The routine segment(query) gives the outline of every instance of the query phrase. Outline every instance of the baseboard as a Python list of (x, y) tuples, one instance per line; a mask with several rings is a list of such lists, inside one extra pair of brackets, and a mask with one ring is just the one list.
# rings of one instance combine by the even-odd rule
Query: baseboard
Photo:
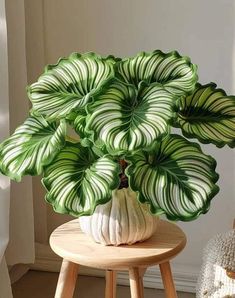
[[(49, 245), (45, 245), (36, 243), (36, 257), (35, 264), (31, 265), (30, 268), (36, 270), (54, 272), (59, 272), (61, 264), (61, 258), (56, 255), (50, 248)], [(180, 291), (195, 293), (198, 271), (193, 268), (187, 269), (182, 266), (177, 265), (173, 264), (172, 267), (175, 285), (177, 290)], [(144, 279), (144, 286), (150, 288), (155, 288), (162, 289), (163, 287), (160, 272), (157, 266), (148, 268), (145, 274)], [(98, 269), (90, 268), (82, 266), (79, 272), (81, 275), (85, 275), (103, 277), (104, 275), (104, 271)], [(118, 274), (117, 283), (121, 285), (129, 285), (128, 272), (119, 272)]]

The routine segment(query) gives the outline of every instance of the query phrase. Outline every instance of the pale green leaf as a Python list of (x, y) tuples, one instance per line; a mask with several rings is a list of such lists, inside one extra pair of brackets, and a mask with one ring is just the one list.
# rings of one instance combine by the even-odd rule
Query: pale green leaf
[(37, 82), (28, 87), (28, 95), (32, 103), (34, 113), (38, 113), (44, 115), (48, 119), (53, 119), (64, 118), (72, 112), (72, 111), (81, 109), (88, 103), (93, 92), (94, 92), (108, 79), (114, 75), (113, 66), (116, 60), (111, 56), (104, 58), (93, 53), (87, 53), (82, 55), (77, 53), (73, 53), (67, 58), (60, 59), (56, 65), (50, 65), (46, 68), (44, 73)]
[(16, 129), (12, 136), (11, 136), (0, 145), (0, 169), (2, 173), (17, 181), (20, 181), (23, 175), (41, 175), (44, 166), (51, 163), (54, 158), (63, 147), (65, 143), (66, 128), (66, 124), (64, 120), (61, 121), (59, 125), (47, 122), (43, 117), (30, 116), (23, 124)]
[(159, 50), (150, 53), (142, 52), (136, 56), (132, 58), (123, 59), (123, 60), (117, 63), (117, 72), (126, 83), (134, 84), (137, 87), (140, 82), (144, 80), (148, 83), (158, 82), (162, 84), (166, 90), (174, 94), (180, 95), (192, 92), (194, 88), (198, 78), (196, 73), (197, 69), (196, 65), (192, 64), (188, 57), (182, 57), (175, 51), (168, 53), (164, 53)]
[(117, 152), (122, 153), (128, 151), (135, 151), (144, 148), (149, 149), (155, 142), (169, 132), (169, 123), (173, 116), (173, 108), (175, 103), (175, 99), (170, 93), (166, 91), (157, 83), (149, 85), (143, 82), (138, 90), (132, 85), (126, 84), (119, 80), (113, 79), (107, 86), (103, 87), (101, 93), (94, 95), (94, 102), (88, 109), (89, 115), (87, 122), (86, 131), (91, 133), (96, 144), (104, 143), (110, 152)]

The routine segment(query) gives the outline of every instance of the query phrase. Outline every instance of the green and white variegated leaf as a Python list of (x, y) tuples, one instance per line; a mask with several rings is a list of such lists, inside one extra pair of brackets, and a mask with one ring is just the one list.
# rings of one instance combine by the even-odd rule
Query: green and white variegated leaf
[(180, 108), (177, 120), (177, 124), (182, 130), (185, 136), (190, 137), (195, 137), (203, 143), (214, 143), (216, 146), (221, 147), (227, 144), (233, 148), (235, 145), (235, 96), (227, 96), (225, 92), (221, 89), (216, 89), (216, 85), (212, 83), (203, 86), (198, 84), (196, 89), (193, 94), (180, 100)]
[(85, 132), (86, 120), (87, 114), (85, 109), (82, 109), (82, 110), (76, 113), (74, 112), (69, 115), (66, 119), (69, 123), (73, 129), (71, 132), (71, 130), (69, 131), (70, 135), (71, 136), (67, 137), (67, 140), (73, 142), (74, 144), (74, 140), (79, 141), (80, 141), (81, 145), (87, 147), (93, 147), (93, 145), (92, 141), (88, 138), (90, 136)]
[(162, 84), (166, 90), (174, 94), (181, 95), (186, 93), (190, 93), (194, 90), (198, 77), (196, 73), (197, 69), (196, 65), (192, 64), (188, 57), (182, 57), (175, 51), (166, 54), (158, 50), (155, 51), (150, 53), (142, 52), (133, 58), (125, 59), (117, 63), (117, 71), (125, 82), (133, 84), (136, 86), (143, 80), (149, 83), (158, 82)]
[(95, 95), (93, 104), (88, 108), (89, 116), (87, 120), (86, 132), (93, 132), (94, 141), (98, 144), (104, 143), (109, 151), (121, 154), (127, 151), (135, 151), (143, 148), (147, 149), (154, 145), (157, 140), (169, 132), (169, 123), (173, 116), (173, 107), (175, 103), (175, 99), (172, 94), (163, 89), (161, 85), (157, 83), (149, 85), (143, 82), (138, 90), (132, 85), (123, 82), (117, 79), (113, 79), (108, 85), (103, 88), (101, 93)]
[(89, 100), (91, 95), (95, 91), (108, 79), (114, 75), (113, 66), (115, 62), (115, 58), (111, 56), (104, 58), (93, 53), (87, 53), (82, 55), (77, 53), (73, 53), (67, 58), (60, 59), (56, 65), (48, 65), (44, 73), (37, 82), (28, 87), (28, 95), (32, 103), (34, 112), (44, 115), (48, 119), (56, 119), (65, 117), (74, 110), (78, 110), (86, 105)]
[(53, 205), (54, 210), (60, 213), (66, 213), (74, 216), (89, 215), (93, 213), (97, 205), (105, 203), (111, 199), (112, 190), (118, 187), (119, 183), (119, 165), (111, 159), (108, 155), (101, 157), (96, 156), (91, 149), (82, 147), (79, 143), (75, 144), (68, 142), (65, 147), (57, 156), (53, 162), (45, 170), (42, 182), (48, 192), (46, 196), (46, 200)]
[(148, 202), (151, 207), (151, 211), (156, 214), (160, 214), (165, 213), (168, 219), (173, 220), (181, 220), (186, 221), (196, 219), (200, 214), (208, 212), (210, 202), (213, 197), (219, 190), (218, 186), (214, 183), (218, 180), (218, 176), (215, 171), (216, 162), (213, 158), (207, 155), (203, 154), (198, 144), (190, 142), (181, 136), (175, 135), (168, 135), (158, 146), (155, 152), (150, 153), (142, 151), (138, 152), (130, 158), (131, 165), (127, 169), (127, 174), (130, 180), (130, 185), (132, 189), (139, 192), (139, 200), (142, 202)]
[(23, 175), (41, 175), (44, 166), (50, 164), (55, 157), (65, 144), (66, 124), (64, 120), (61, 120), (60, 124), (52, 123), (47, 122), (43, 117), (39, 117), (31, 116), (20, 126), (16, 130), (11, 136), (0, 145), (0, 171), (4, 174), (17, 181), (20, 181)]
[(86, 109), (82, 110), (76, 115), (76, 116), (72, 124), (72, 125), (79, 136), (82, 138), (86, 137), (85, 128), (86, 124), (86, 120), (87, 114), (85, 110)]

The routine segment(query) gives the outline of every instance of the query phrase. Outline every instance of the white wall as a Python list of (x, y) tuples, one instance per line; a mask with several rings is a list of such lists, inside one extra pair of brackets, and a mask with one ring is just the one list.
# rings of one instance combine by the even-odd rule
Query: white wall
[[(214, 81), (229, 93), (235, 93), (235, 67), (233, 58), (235, 30), (234, 12), (234, 0), (177, 0), (119, 0), (115, 1), (105, 0), (53, 0), (43, 1), (44, 23), (43, 27), (44, 37), (44, 55), (45, 63), (55, 63), (60, 56), (65, 56), (75, 51), (94, 51), (104, 54), (112, 54), (120, 56), (126, 56), (133, 55), (142, 50), (150, 51), (158, 48), (164, 51), (176, 49), (182, 54), (190, 56), (193, 62), (199, 65), (200, 82), (204, 83)], [(178, 267), (182, 266), (186, 270), (197, 273), (201, 263), (202, 250), (208, 239), (217, 233), (229, 229), (232, 225), (232, 221), (235, 216), (234, 187), (235, 172), (234, 167), (234, 152), (226, 148), (220, 150), (208, 144), (208, 146), (203, 146), (204, 151), (214, 156), (218, 162), (218, 171), (221, 176), (220, 183), (221, 190), (212, 203), (210, 212), (194, 222), (179, 224), (187, 234), (188, 240), (187, 248), (176, 260)], [(48, 232), (67, 218), (53, 213), (49, 206), (48, 211)], [(29, 62), (35, 66), (34, 58)], [(34, 51), (34, 46), (29, 50)]]

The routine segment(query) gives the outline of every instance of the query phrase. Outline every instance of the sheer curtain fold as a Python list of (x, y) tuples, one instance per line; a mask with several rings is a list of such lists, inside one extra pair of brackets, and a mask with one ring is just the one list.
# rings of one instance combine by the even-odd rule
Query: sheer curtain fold
[[(8, 178), (0, 176), (0, 298), (11, 298), (12, 296), (9, 277), (6, 263), (4, 255), (8, 243), (9, 237), (9, 218), (10, 196), (10, 182)], [(0, 139), (5, 138), (9, 133), (9, 105), (8, 82), (8, 69), (7, 38), (6, 18), (5, 11), (5, 0), (0, 0), (0, 63)]]
[[(25, 45), (25, 25), (24, 2), (20, 0), (10, 1), (0, 0), (0, 142), (5, 138), (19, 125), (24, 121), (28, 113), (29, 106), (26, 94), (27, 77)], [(34, 236), (33, 213), (32, 182), (31, 177), (25, 177), (20, 184), (10, 183), (9, 179), (0, 174), (0, 298), (11, 298), (12, 296), (8, 271), (6, 263), (10, 266), (21, 263), (34, 263)]]

